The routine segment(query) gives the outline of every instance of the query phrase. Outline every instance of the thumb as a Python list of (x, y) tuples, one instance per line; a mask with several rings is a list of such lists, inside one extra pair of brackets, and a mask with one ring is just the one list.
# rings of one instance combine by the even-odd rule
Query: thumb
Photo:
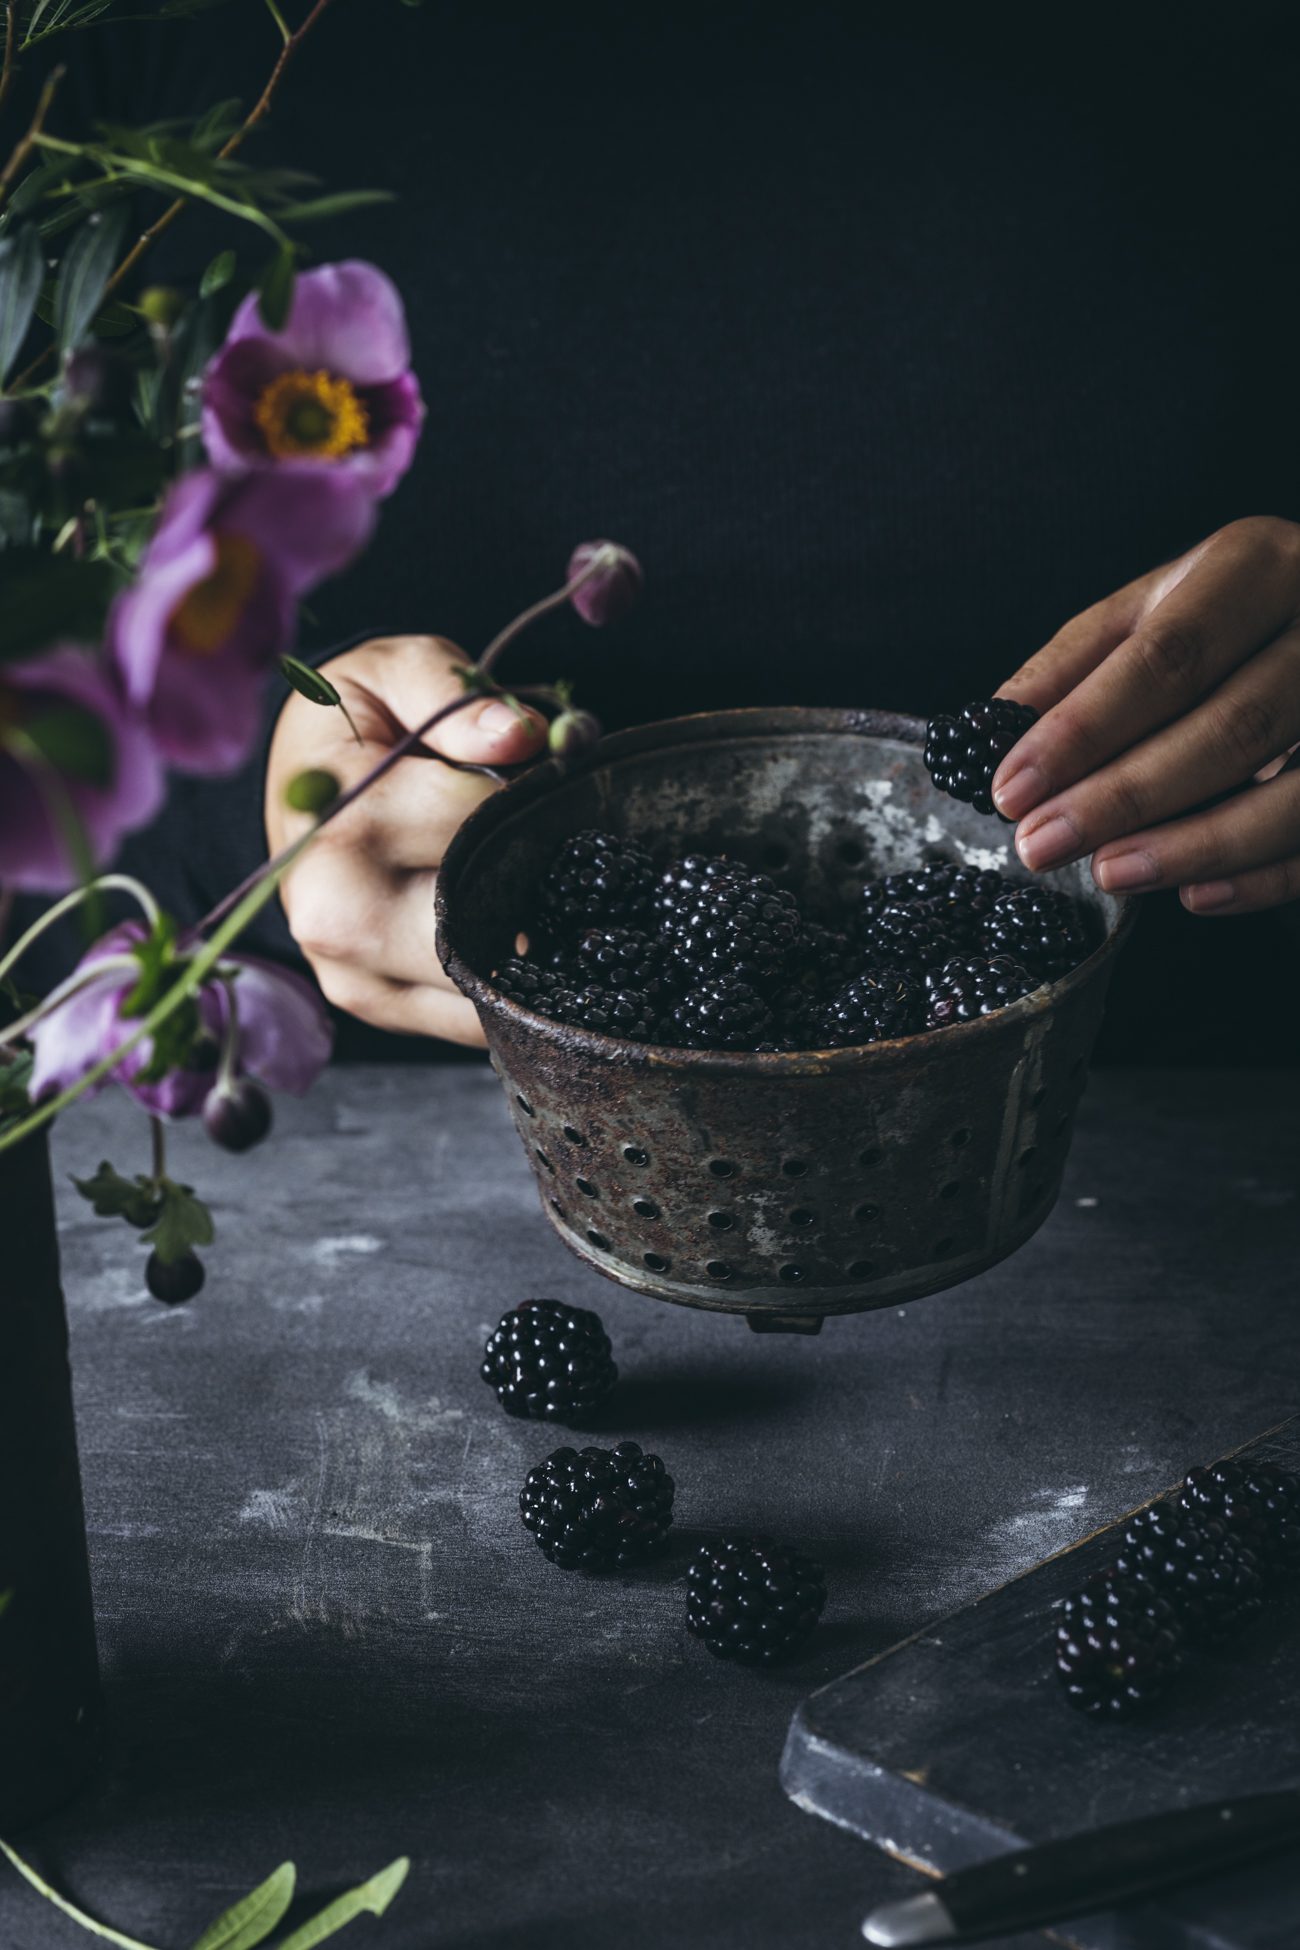
[(433, 749), (462, 762), (508, 765), (520, 763), (534, 756), (546, 737), (546, 719), (530, 708), (491, 697), (474, 701), (433, 728), (425, 742)]
[[(460, 673), (472, 660), (455, 644), (444, 637), (412, 636), (386, 640), (368, 648), (382, 653), (367, 666), (366, 681), (401, 727), (410, 729), (425, 721), (433, 712), (466, 696)], [(430, 748), (458, 761), (474, 764), (512, 765), (533, 757), (546, 737), (546, 721), (538, 712), (511, 707), (501, 699), (476, 697), (430, 730), (425, 741)]]

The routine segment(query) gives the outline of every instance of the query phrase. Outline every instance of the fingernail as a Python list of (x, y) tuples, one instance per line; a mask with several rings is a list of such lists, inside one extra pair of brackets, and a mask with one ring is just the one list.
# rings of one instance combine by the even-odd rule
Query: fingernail
[(1062, 815), (1055, 815), (1029, 833), (1017, 838), (1017, 850), (1024, 865), (1032, 871), (1042, 871), (1065, 863), (1078, 855), (1081, 849), (1078, 833), (1072, 822)]
[(1187, 886), (1184, 890), (1187, 905), (1195, 912), (1205, 912), (1217, 910), (1229, 905), (1235, 900), (1236, 890), (1234, 883), (1228, 880), (1219, 880), (1206, 883), (1197, 883)]
[(490, 701), (480, 710), (477, 720), (478, 727), (487, 735), (494, 738), (502, 737), (522, 723), (521, 719), (508, 705), (499, 699)]
[(1017, 767), (1004, 781), (994, 787), (992, 795), (996, 808), (1009, 819), (1016, 820), (1028, 812), (1046, 796), (1046, 784), (1038, 768), (1032, 762)]
[(1136, 850), (1110, 857), (1094, 863), (1094, 878), (1101, 889), (1107, 892), (1133, 891), (1157, 885), (1160, 879), (1160, 872), (1152, 856), (1144, 851)]

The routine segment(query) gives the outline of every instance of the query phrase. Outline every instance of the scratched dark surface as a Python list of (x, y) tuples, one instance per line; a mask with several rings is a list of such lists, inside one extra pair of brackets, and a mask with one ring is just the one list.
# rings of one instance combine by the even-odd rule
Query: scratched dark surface
[[(1284, 1082), (1259, 1073), (1103, 1074), (1092, 1082), (1058, 1211), (1018, 1256), (963, 1288), (900, 1310), (829, 1322), (819, 1339), (755, 1337), (738, 1322), (641, 1300), (576, 1265), (548, 1230), (492, 1074), (471, 1068), (336, 1070), (303, 1104), (281, 1105), (275, 1143), (240, 1161), (180, 1132), (174, 1166), (213, 1194), (221, 1240), (202, 1299), (171, 1314), (142, 1297), (135, 1235), (62, 1198), (63, 1241), (100, 1633), (115, 1743), (98, 1786), (27, 1836), (28, 1851), (61, 1888), (99, 1916), (162, 1950), (192, 1942), (212, 1915), (286, 1856), (316, 1899), (407, 1851), (413, 1876), (387, 1919), (356, 1923), (346, 1940), (398, 1950), (640, 1950), (852, 1945), (862, 1912), (915, 1880), (861, 1840), (804, 1814), (783, 1796), (776, 1772), (787, 1725), (801, 1698), (926, 1622), (1010, 1577), (1297, 1407), (1300, 1138)], [(644, 1576), (586, 1581), (549, 1567), (520, 1526), (514, 1497), (527, 1467), (562, 1438), (504, 1418), (476, 1373), (483, 1334), (505, 1306), (531, 1294), (561, 1294), (602, 1311), (624, 1373), (608, 1439), (631, 1436), (662, 1452), (679, 1483), (676, 1549)], [(750, 1674), (711, 1660), (683, 1631), (683, 1572), (691, 1541), (714, 1526), (746, 1524), (796, 1539), (826, 1559), (832, 1595), (822, 1630), (801, 1659), (779, 1674)], [(142, 1165), (145, 1129), (129, 1104), (105, 1097), (58, 1134), (58, 1170)], [(6, 1873), (0, 1881), (3, 1950), (70, 1950), (88, 1939)]]

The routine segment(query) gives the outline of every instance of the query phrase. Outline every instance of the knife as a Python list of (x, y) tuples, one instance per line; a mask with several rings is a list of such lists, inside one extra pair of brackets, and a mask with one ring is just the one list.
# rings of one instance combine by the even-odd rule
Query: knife
[(1128, 1904), (1165, 1889), (1225, 1870), (1300, 1843), (1300, 1790), (1285, 1790), (1205, 1804), (1101, 1828), (1004, 1855), (947, 1876), (922, 1893), (877, 1908), (863, 1921), (862, 1936), (882, 1950), (920, 1950), (921, 1946), (973, 1942)]

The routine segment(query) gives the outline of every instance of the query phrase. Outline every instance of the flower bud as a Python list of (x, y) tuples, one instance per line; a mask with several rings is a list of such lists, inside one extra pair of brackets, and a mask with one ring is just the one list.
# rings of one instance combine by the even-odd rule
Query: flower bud
[(137, 301), (137, 308), (150, 324), (166, 328), (175, 324), (184, 310), (185, 300), (181, 292), (171, 287), (161, 286), (151, 286), (142, 293)]
[(236, 1153), (247, 1151), (267, 1136), (272, 1124), (272, 1106), (268, 1094), (250, 1078), (240, 1077), (214, 1087), (205, 1098), (202, 1113), (204, 1125), (210, 1137), (223, 1148)]
[(317, 815), (325, 811), (339, 797), (340, 785), (334, 774), (325, 769), (308, 769), (295, 775), (284, 788), (285, 805), (296, 811)]
[(182, 1304), (195, 1296), (201, 1289), (205, 1280), (205, 1268), (195, 1253), (187, 1251), (174, 1260), (163, 1260), (156, 1251), (151, 1253), (146, 1265), (146, 1283), (152, 1296), (169, 1306)]
[(602, 735), (602, 728), (598, 720), (588, 711), (565, 709), (551, 722), (548, 732), (548, 745), (552, 754), (564, 759), (575, 759), (594, 747)]
[(566, 580), (572, 582), (587, 569), (593, 572), (571, 596), (573, 606), (587, 623), (598, 626), (621, 620), (635, 604), (642, 588), (643, 576), (637, 558), (619, 544), (603, 540), (580, 544), (573, 552), (568, 565)]

